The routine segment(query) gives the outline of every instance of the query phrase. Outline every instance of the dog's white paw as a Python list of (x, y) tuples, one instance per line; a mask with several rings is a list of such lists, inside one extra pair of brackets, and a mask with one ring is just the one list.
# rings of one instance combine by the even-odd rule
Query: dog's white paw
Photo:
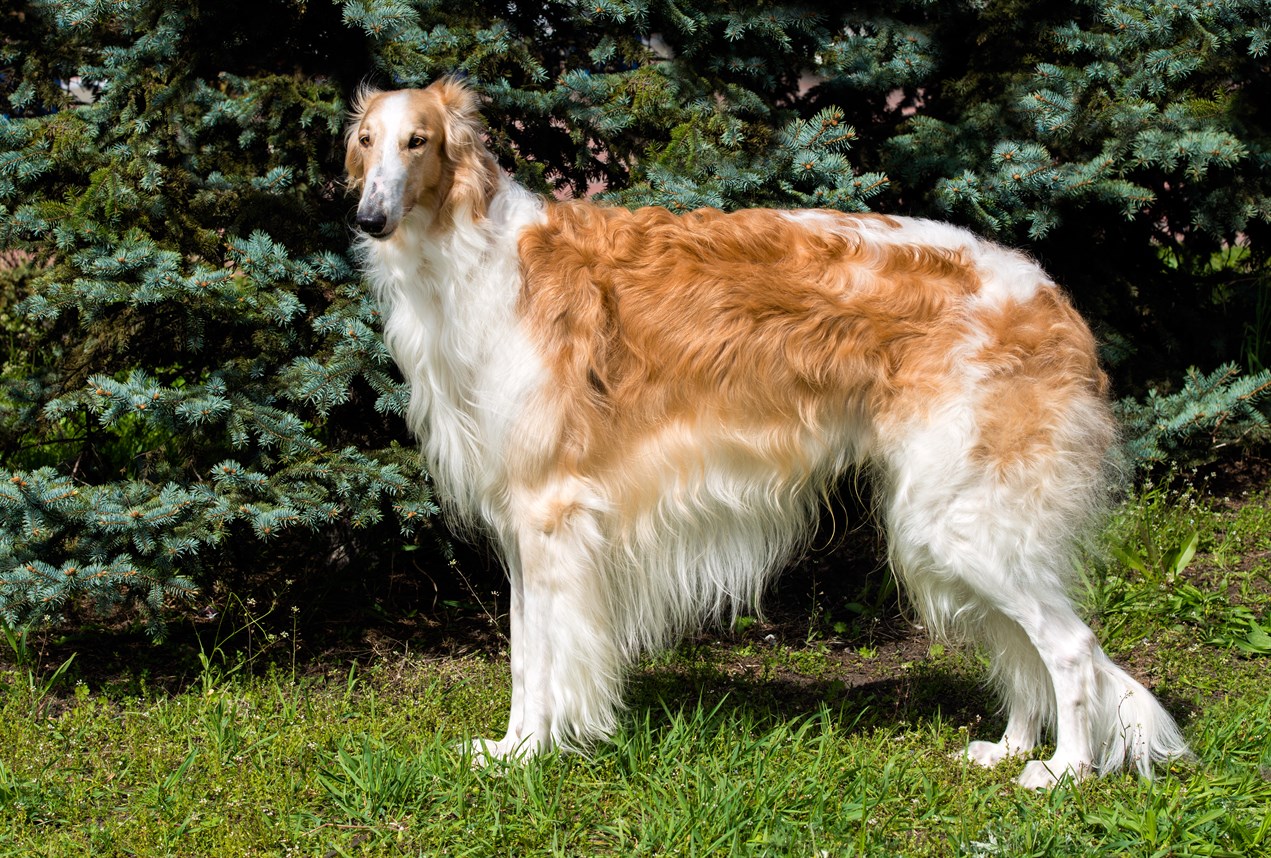
[(1048, 789), (1056, 785), (1063, 779), (1067, 778), (1072, 784), (1091, 776), (1093, 769), (1089, 762), (1066, 762), (1053, 758), (1049, 760), (1036, 760), (1027, 762), (1017, 781), (1021, 786), (1031, 789)]
[(522, 761), (533, 755), (536, 749), (528, 742), (513, 736), (505, 736), (502, 740), (477, 739), (467, 743), (466, 750), (474, 766), (483, 767), (493, 763), (514, 763)]
[(970, 742), (964, 751), (956, 755), (960, 758), (967, 759), (985, 768), (991, 768), (1006, 759), (1024, 754), (1031, 750), (1032, 746), (1026, 746), (1002, 740), (998, 742), (976, 741)]
[(971, 741), (968, 745), (965, 752), (966, 758), (983, 767), (989, 768), (995, 766), (1004, 759), (1020, 754), (1023, 749), (1013, 748), (1004, 742)]

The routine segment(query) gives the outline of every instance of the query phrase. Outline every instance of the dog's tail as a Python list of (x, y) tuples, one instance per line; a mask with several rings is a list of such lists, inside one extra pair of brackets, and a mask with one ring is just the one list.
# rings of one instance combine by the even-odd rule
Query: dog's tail
[(1091, 723), (1096, 767), (1100, 774), (1134, 766), (1141, 775), (1150, 778), (1155, 763), (1194, 758), (1178, 726), (1153, 695), (1099, 650), (1096, 654), (1097, 697), (1093, 702)]

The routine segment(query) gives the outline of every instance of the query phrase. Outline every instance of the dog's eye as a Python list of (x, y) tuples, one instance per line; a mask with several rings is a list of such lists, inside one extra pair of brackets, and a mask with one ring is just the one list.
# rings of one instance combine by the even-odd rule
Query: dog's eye
[(364, 134), (359, 137), (359, 144), (363, 147), (369, 147), (371, 143), (370, 135)]
[(408, 149), (418, 149), (425, 145), (427, 141), (423, 136), (417, 135), (413, 135), (408, 142)]

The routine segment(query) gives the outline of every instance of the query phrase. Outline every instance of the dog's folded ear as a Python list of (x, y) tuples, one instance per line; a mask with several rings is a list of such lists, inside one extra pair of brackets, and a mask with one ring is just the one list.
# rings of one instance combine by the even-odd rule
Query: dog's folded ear
[(438, 97), (445, 111), (444, 145), (445, 161), (453, 172), (450, 190), (442, 204), (440, 215), (443, 220), (453, 223), (466, 216), (474, 221), (484, 217), (497, 187), (499, 168), (483, 141), (484, 123), (480, 113), (478, 97), (470, 88), (455, 78), (442, 78), (429, 87)]

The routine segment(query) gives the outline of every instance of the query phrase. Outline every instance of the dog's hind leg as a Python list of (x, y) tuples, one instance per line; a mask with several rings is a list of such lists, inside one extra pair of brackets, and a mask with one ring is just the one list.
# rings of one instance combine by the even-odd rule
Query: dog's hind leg
[(1061, 576), (1025, 546), (1038, 546), (1037, 534), (1017, 532), (1022, 518), (985, 501), (995, 493), (973, 490), (936, 499), (947, 492), (947, 485), (913, 492), (904, 502), (893, 504), (890, 516), (894, 556), (915, 605), (933, 634), (982, 646), (990, 658), (993, 683), (1003, 695), (1008, 717), (1007, 729), (999, 743), (977, 742), (968, 746), (968, 756), (986, 766), (1033, 748), (1049, 713), (1054, 712), (1057, 742), (1056, 753), (1048, 763), (1029, 763), (1020, 781), (1029, 786), (1047, 786), (1066, 773), (1079, 778), (1092, 772), (1094, 761), (1090, 723), (1095, 694), (1094, 637), (1073, 611)]
[(932, 637), (954, 643), (980, 645), (990, 659), (990, 682), (998, 693), (1009, 721), (999, 742), (971, 741), (965, 751), (966, 756), (982, 766), (992, 766), (1009, 757), (1028, 753), (1040, 742), (1042, 728), (1053, 721), (1054, 693), (1049, 673), (1036, 648), (1022, 627), (980, 596), (954, 568), (964, 565), (949, 559), (940, 539), (931, 544), (938, 528), (920, 527), (912, 510), (903, 504), (893, 504), (889, 517), (892, 564), (902, 579), (908, 597)]
[[(1012, 602), (1003, 613), (1018, 623), (1037, 652), (1049, 678), (1054, 701), (1055, 751), (1049, 760), (1028, 762), (1019, 778), (1021, 785), (1034, 788), (1049, 787), (1066, 775), (1077, 781), (1095, 770), (1095, 751), (1092, 725), (1099, 702), (1095, 658), (1101, 652), (1092, 632), (1078, 617), (1060, 588), (1041, 598), (1034, 592), (1017, 589), (1003, 594)], [(1045, 686), (1034, 690), (1044, 694)]]
[(1028, 762), (1018, 781), (1033, 788), (1049, 787), (1065, 776), (1076, 779), (1132, 764), (1147, 776), (1154, 762), (1189, 755), (1174, 722), (1147, 690), (1110, 662), (1075, 609), (1069, 593), (1083, 503), (1088, 503), (1089, 481), (1064, 478), (1076, 468), (1057, 469), (1039, 480), (1014, 485), (970, 468), (941, 474), (942, 479), (915, 479), (911, 463), (896, 481), (887, 515), (896, 567), (922, 617), (934, 634), (983, 646), (992, 661), (992, 677), (1006, 704), (1009, 723), (1001, 742), (977, 742), (968, 747), (969, 757), (988, 765), (1034, 746), (1041, 728), (1053, 722), (1056, 748), (1050, 760)]
[(1054, 700), (1055, 752), (1049, 760), (1027, 762), (1018, 782), (1032, 788), (1050, 787), (1065, 775), (1078, 779), (1092, 772), (1105, 773), (1130, 766), (1149, 778), (1155, 762), (1192, 756), (1174, 721), (1149, 691), (1111, 662), (1060, 587), (1037, 586), (1037, 576), (1025, 576), (1027, 587), (1000, 587), (998, 608), (1020, 625), (1035, 648), (1049, 675)]
[(990, 658), (992, 683), (1003, 703), (1008, 720), (1002, 737), (998, 742), (971, 741), (965, 752), (972, 761), (984, 766), (993, 766), (1004, 759), (1030, 752), (1039, 742), (1043, 726), (1053, 722), (1054, 694), (1046, 667), (1035, 647), (1018, 624), (992, 609), (986, 609), (979, 625), (979, 634)]
[(613, 733), (626, 658), (616, 638), (604, 584), (605, 545), (597, 507), (578, 484), (570, 483), (550, 490), (524, 494), (514, 506), (510, 537), (515, 543), (505, 548), (513, 581), (512, 629), (512, 706), (507, 734), (497, 742), (478, 742), (477, 751), (494, 757), (528, 756), (553, 746), (580, 747)]

